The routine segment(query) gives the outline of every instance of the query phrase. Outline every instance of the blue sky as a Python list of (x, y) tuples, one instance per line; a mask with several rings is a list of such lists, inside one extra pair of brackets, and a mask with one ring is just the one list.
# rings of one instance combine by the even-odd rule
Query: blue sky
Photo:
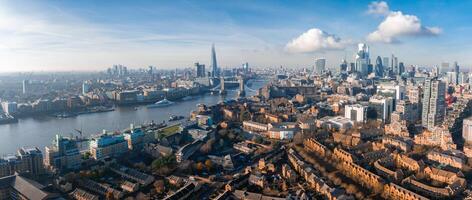
[(472, 65), (471, 55), (472, 51), (471, 25), (472, 15), (468, 14), (472, 8), (472, 1), (389, 1), (383, 2), (361, 1), (177, 1), (105, 1), (0, 0), (0, 71), (92, 70), (102, 70), (114, 64), (122, 64), (135, 68), (151, 65), (161, 68), (187, 67), (198, 61), (209, 64), (211, 43), (215, 43), (217, 52), (218, 62), (225, 67), (238, 66), (247, 61), (253, 66), (265, 67), (269, 66), (306, 67), (312, 66), (315, 58), (322, 57), (327, 58), (328, 66), (337, 66), (343, 57), (352, 62), (357, 42), (365, 42), (370, 46), (371, 57), (388, 56), (393, 53), (407, 65), (433, 66), (445, 61), (449, 62), (458, 61), (464, 68)]

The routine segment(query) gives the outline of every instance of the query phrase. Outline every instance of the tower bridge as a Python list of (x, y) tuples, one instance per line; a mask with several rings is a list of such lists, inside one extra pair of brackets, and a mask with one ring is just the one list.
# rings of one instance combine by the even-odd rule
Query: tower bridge
[[(239, 77), (220, 77), (220, 82), (210, 90), (213, 93), (218, 93), (222, 95), (226, 95), (228, 90), (232, 91), (237, 90), (238, 90), (238, 96), (241, 97), (245, 96), (246, 92), (246, 90), (253, 91), (257, 91), (253, 89), (246, 85), (247, 79), (246, 81), (243, 77), (237, 76)], [(234, 89), (237, 88), (239, 89)]]

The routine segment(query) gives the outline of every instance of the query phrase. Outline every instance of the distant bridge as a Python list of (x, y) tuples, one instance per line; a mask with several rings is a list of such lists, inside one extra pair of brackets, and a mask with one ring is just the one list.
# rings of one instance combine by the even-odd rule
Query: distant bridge
[[(228, 91), (238, 91), (240, 97), (245, 95), (245, 90), (254, 91), (258, 91), (256, 90), (251, 88), (245, 83), (244, 78), (240, 77), (233, 77), (227, 78), (221, 77), (220, 80), (219, 84), (209, 90), (212, 92), (218, 92), (221, 94), (225, 94), (227, 90)], [(227, 85), (239, 85), (238, 89), (229, 89)]]

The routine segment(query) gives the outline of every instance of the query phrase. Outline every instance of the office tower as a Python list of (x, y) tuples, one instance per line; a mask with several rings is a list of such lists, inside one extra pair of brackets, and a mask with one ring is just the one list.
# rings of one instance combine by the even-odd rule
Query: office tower
[(203, 64), (201, 64), (197, 62), (195, 64), (197, 75), (196, 73), (197, 77), (205, 77), (206, 73), (205, 75), (205, 65)]
[(322, 58), (317, 58), (315, 62), (315, 66), (314, 73), (318, 74), (322, 74), (322, 73), (325, 69), (326, 63), (326, 59)]
[(400, 62), (398, 68), (398, 75), (400, 75), (404, 73), (405, 71), (405, 67), (403, 62)]
[(343, 59), (340, 65), (340, 70), (339, 68), (340, 71), (338, 72), (344, 72), (348, 70), (348, 65), (345, 59)]
[(460, 70), (459, 66), (457, 62), (454, 62), (454, 71), (456, 75), (456, 79), (455, 82), (458, 83), (459, 83), (459, 76)]
[(383, 72), (384, 72), (382, 60), (380, 56), (378, 56), (376, 60), (375, 69), (375, 75), (381, 77), (383, 76)]
[(394, 99), (391, 97), (385, 97), (377, 95), (373, 96), (369, 99), (369, 109), (373, 109), (375, 112), (377, 120), (381, 120), (387, 123), (390, 122), (390, 116), (394, 109)]
[(82, 94), (84, 95), (88, 93), (89, 91), (90, 93), (91, 86), (91, 82), (89, 81), (84, 81), (82, 85)]
[(470, 117), (463, 120), (463, 126), (462, 135), (465, 143), (472, 144), (472, 117)]
[(356, 71), (362, 75), (360, 76), (367, 76), (368, 74), (368, 65), (370, 64), (369, 53), (369, 48), (366, 44), (362, 43), (359, 43), (358, 46), (358, 51), (356, 55)]
[(456, 60), (454, 63), (454, 72), (459, 73), (460, 71), (459, 65), (458, 64)]
[(432, 71), (433, 75), (433, 77), (439, 77), (439, 76), (441, 72), (441, 71), (440, 67), (436, 66), (434, 66)]
[(355, 122), (363, 122), (366, 120), (367, 110), (367, 108), (369, 107), (358, 104), (353, 104), (355, 105), (346, 105), (345, 108), (345, 117)]
[(431, 130), (436, 126), (441, 124), (444, 118), (445, 114), (445, 97), (446, 87), (445, 83), (437, 79), (437, 77), (433, 77), (435, 78), (430, 78), (425, 81), (424, 90), (423, 102), (422, 107), (423, 111), (422, 112), (422, 126), (428, 129)]
[(458, 84), (466, 84), (467, 82), (467, 74), (463, 72), (460, 72), (458, 78)]
[(393, 73), (393, 74), (397, 75), (399, 74), (398, 71), (399, 73), (398, 68), (398, 58), (396, 57), (392, 54), (391, 57), (391, 62), (390, 66), (391, 70)]
[(384, 69), (387, 70), (388, 67), (389, 69), (389, 58), (387, 57), (383, 57), (383, 63), (382, 61)]
[(126, 66), (123, 66), (123, 73), (122, 71), (123, 74), (121, 75), (128, 75), (128, 71)]
[(372, 64), (368, 64), (367, 71), (367, 73), (368, 75), (374, 72), (374, 68), (373, 70), (374, 66)]
[(348, 71), (351, 72), (351, 73), (356, 71), (355, 65), (356, 64), (351, 62), (349, 66), (349, 67)]
[(248, 73), (249, 71), (249, 65), (247, 61), (246, 63), (244, 63), (242, 67), (243, 67), (243, 71), (244, 73)]
[(29, 81), (27, 80), (23, 80), (22, 83), (22, 88), (23, 94), (27, 94), (28, 93), (29, 85)]
[(449, 71), (446, 73), (447, 83), (447, 84), (451, 84), (451, 83), (455, 85), (459, 84), (458, 83), (458, 74), (454, 71)]
[(212, 67), (212, 71), (211, 73), (212, 77), (218, 77), (219, 73), (218, 75), (218, 69), (216, 57), (216, 53), (214, 44), (212, 44), (211, 53), (211, 59)]
[(447, 62), (443, 62), (442, 64), (441, 62), (440, 74), (442, 74), (446, 73), (449, 69), (449, 63)]
[(391, 97), (395, 99), (395, 101), (404, 99), (405, 95), (405, 87), (403, 84), (399, 84), (396, 82), (382, 82), (377, 85), (377, 91), (376, 91), (378, 95), (386, 97)]

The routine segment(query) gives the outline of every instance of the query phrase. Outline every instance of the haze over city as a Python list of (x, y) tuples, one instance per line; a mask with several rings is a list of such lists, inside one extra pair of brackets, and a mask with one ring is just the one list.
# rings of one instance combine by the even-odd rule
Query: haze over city
[(319, 57), (327, 58), (328, 67), (336, 67), (344, 56), (349, 61), (353, 61), (357, 43), (364, 42), (370, 46), (372, 56), (388, 56), (393, 53), (404, 61), (406, 65), (435, 66), (443, 62), (459, 61), (465, 69), (472, 64), (472, 60), (468, 57), (472, 52), (470, 32), (472, 16), (468, 14), (472, 1), (451, 2), (445, 1), (291, 1), (121, 1), (11, 1), (1, 0), (0, 5), (0, 72), (23, 71), (93, 71), (102, 70), (114, 64), (122, 64), (132, 68), (145, 67), (151, 65), (167, 69), (189, 67), (195, 62), (210, 63), (208, 53), (212, 42), (217, 46), (219, 61), (222, 67), (232, 67), (246, 61), (261, 67), (275, 66), (294, 67), (308, 67), (313, 65), (313, 59)]
[(50, 0), (0, 0), (0, 200), (159, 200), (472, 200), (472, 72), (471, 1), (337, 1), (329, 0), (298, 1), (272, 0), (251, 1), (181, 0), (172, 1)]

